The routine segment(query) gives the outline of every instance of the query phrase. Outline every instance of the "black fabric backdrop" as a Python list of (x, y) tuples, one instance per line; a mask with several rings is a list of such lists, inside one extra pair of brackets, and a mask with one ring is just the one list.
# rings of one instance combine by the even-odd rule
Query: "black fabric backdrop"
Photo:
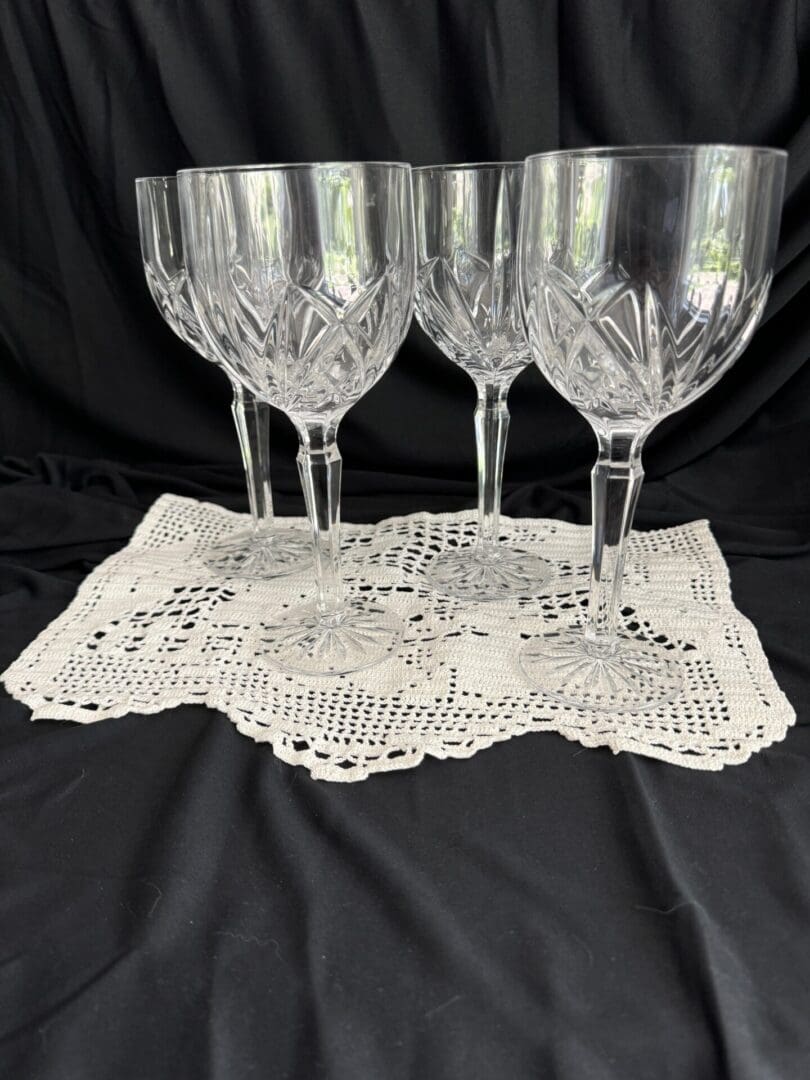
[[(28, 721), (28, 710), (4, 695), (0, 704), (0, 1075), (18, 1080), (234, 1080), (245, 1077), (506, 1080), (803, 1080), (810, 1072), (810, 729), (801, 726), (746, 765), (709, 775), (579, 747), (552, 735), (522, 737), (464, 762), (433, 763), (348, 787), (316, 783), (240, 737), (224, 718), (195, 706), (87, 726)], [(755, 621), (777, 677), (805, 723), (810, 717), (807, 617), (810, 594), (810, 219), (809, 4), (804, 0), (629, 1), (288, 0), (8, 0), (0, 9), (0, 452), (0, 662), (5, 666), (70, 600), (81, 577), (124, 543), (155, 496), (168, 489), (245, 507), (224, 377), (182, 347), (160, 320), (145, 289), (137, 244), (133, 178), (196, 164), (368, 157), (416, 162), (513, 158), (557, 146), (654, 141), (766, 142), (791, 152), (778, 272), (762, 329), (734, 370), (705, 398), (661, 427), (649, 443), (640, 528), (709, 516), (729, 562), (737, 605)], [(472, 386), (414, 329), (393, 368), (342, 425), (347, 519), (474, 504)], [(514, 388), (504, 510), (587, 522), (592, 439), (583, 422), (529, 369)], [(301, 512), (292, 431), (280, 415), (272, 427), (274, 484), (279, 512)]]

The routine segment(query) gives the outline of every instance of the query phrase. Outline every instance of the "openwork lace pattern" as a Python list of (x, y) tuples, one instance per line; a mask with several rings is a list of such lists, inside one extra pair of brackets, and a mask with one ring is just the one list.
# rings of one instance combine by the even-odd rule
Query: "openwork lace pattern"
[[(153, 713), (187, 703), (205, 704), (226, 714), (243, 734), (271, 745), (280, 759), (307, 767), (314, 778), (355, 782), (375, 773), (416, 766), (426, 757), (465, 758), (500, 741), (528, 732), (554, 731), (585, 746), (631, 751), (691, 768), (714, 770), (747, 760), (752, 753), (782, 739), (796, 715), (773, 678), (754, 627), (733, 606), (727, 568), (706, 522), (632, 535), (622, 616), (625, 632), (672, 650), (685, 667), (685, 690), (677, 701), (637, 715), (600, 713), (564, 707), (528, 685), (518, 666), (518, 650), (528, 637), (581, 619), (587, 595), (590, 529), (557, 521), (502, 518), (502, 542), (535, 549), (558, 569), (544, 596), (479, 604), (438, 596), (428, 588), (422, 571), (434, 553), (474, 540), (477, 519), (472, 512), (390, 518), (374, 526), (345, 524), (342, 530), (347, 591), (395, 608), (408, 627), (399, 656), (375, 668), (336, 678), (302, 678), (279, 673), (263, 660), (263, 635), (278, 615), (311, 595), (309, 573), (270, 581), (229, 580), (212, 576), (202, 560), (209, 543), (246, 526), (245, 518), (209, 504), (165, 494), (154, 504), (126, 547), (99, 566), (83, 583), (73, 601), (12, 664), (3, 677), (7, 690), (32, 709), (34, 719), (61, 719), (90, 723), (132, 712)], [(525, 752), (543, 753), (536, 741)]]

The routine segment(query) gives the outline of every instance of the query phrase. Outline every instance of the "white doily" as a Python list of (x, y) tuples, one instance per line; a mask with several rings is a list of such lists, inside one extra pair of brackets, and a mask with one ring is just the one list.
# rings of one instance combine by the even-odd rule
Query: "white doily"
[(773, 679), (754, 627), (733, 606), (727, 568), (706, 522), (631, 536), (623, 614), (625, 631), (668, 647), (685, 667), (685, 690), (676, 702), (640, 714), (607, 714), (567, 708), (529, 687), (516, 661), (523, 639), (580, 617), (586, 597), (590, 528), (550, 520), (501, 518), (503, 542), (533, 546), (557, 567), (557, 577), (542, 597), (476, 605), (434, 594), (420, 571), (434, 552), (473, 539), (476, 517), (473, 512), (391, 518), (374, 526), (342, 525), (346, 590), (390, 604), (409, 628), (399, 656), (358, 674), (325, 679), (289, 676), (272, 669), (260, 658), (262, 632), (278, 612), (312, 595), (309, 572), (268, 582), (214, 579), (200, 557), (211, 541), (246, 525), (243, 517), (212, 505), (165, 494), (152, 506), (125, 549), (106, 560), (85, 580), (72, 603), (19, 657), (2, 676), (9, 693), (33, 709), (33, 719), (64, 719), (88, 723), (133, 712), (153, 713), (185, 703), (201, 703), (224, 712), (244, 735), (271, 744), (280, 759), (305, 766), (315, 778), (353, 782), (376, 772), (416, 766), (425, 756), (462, 758), (524, 732), (555, 731), (586, 746), (632, 751), (692, 768), (713, 769), (745, 761), (753, 752), (783, 738), (796, 715)]

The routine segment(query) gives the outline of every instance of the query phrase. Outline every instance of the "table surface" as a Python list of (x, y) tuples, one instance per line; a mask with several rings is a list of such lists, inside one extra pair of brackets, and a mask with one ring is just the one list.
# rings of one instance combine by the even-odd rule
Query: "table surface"
[[(416, 769), (346, 785), (321, 784), (241, 736), (224, 717), (197, 706), (83, 726), (28, 719), (28, 710), (3, 693), (0, 705), (0, 1075), (20, 1080), (233, 1080), (260, 1077), (396, 1080), (400, 1078), (616, 1080), (798, 1080), (806, 1076), (810, 1041), (810, 728), (810, 671), (806, 627), (810, 550), (793, 533), (727, 517), (712, 522), (731, 568), (734, 601), (757, 625), (776, 677), (798, 711), (798, 724), (782, 743), (718, 774), (687, 770), (632, 755), (586, 750), (551, 733), (513, 739), (464, 762), (428, 760)], [(4, 667), (70, 600), (84, 574), (123, 544), (160, 489), (209, 498), (224, 476), (209, 470), (128, 470), (107, 464), (44, 458), (3, 468), (0, 492), (0, 657)], [(419, 509), (455, 509), (469, 504), (472, 490), (347, 477), (344, 516), (360, 520)], [(587, 495), (511, 491), (506, 512), (547, 512), (587, 521)], [(675, 485), (660, 482), (643, 495), (639, 525), (661, 525), (707, 514), (679, 503)], [(238, 476), (228, 477), (220, 499), (237, 506)], [(301, 510), (281, 493), (280, 511)]]

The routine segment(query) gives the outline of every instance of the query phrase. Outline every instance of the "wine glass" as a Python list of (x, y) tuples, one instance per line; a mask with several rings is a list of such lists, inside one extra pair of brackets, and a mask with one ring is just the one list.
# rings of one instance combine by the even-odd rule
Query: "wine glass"
[(230, 381), (233, 394), (231, 406), (245, 471), (252, 523), (250, 530), (237, 532), (210, 546), (203, 560), (209, 569), (226, 576), (270, 578), (285, 575), (305, 568), (312, 562), (307, 537), (298, 530), (276, 528), (274, 522), (269, 465), (269, 406), (255, 397), (221, 362), (212, 343), (207, 338), (190, 304), (181, 233), (176, 176), (156, 176), (136, 179), (136, 191), (141, 249), (147, 284), (160, 313), (173, 331), (188, 345), (206, 359), (222, 366)]
[(589, 149), (541, 154), (527, 159), (519, 245), (519, 280), (522, 310), (533, 357), (552, 385), (589, 421), (598, 441), (598, 460), (592, 472), (592, 570), (585, 628), (562, 628), (528, 641), (521, 655), (522, 668), (537, 688), (569, 705), (613, 711), (650, 709), (677, 696), (683, 687), (680, 665), (655, 632), (631, 635), (617, 627), (627, 540), (643, 476), (641, 453), (645, 438), (661, 419), (690, 404), (715, 384), (741, 354), (754, 332), (768, 296), (777, 241), (786, 161), (785, 152), (765, 148), (708, 145)]
[(341, 580), (339, 526), (341, 459), (335, 438), (341, 418), (383, 375), (401, 344), (412, 316), (415, 275), (414, 232), (410, 166), (402, 164), (360, 162), (186, 170), (178, 174), (183, 230), (194, 306), (214, 342), (253, 393), (284, 411), (296, 427), (300, 442), (298, 461), (312, 531), (316, 574), (316, 602), (282, 615), (265, 632), (266, 658), (283, 670), (310, 675), (334, 675), (368, 667), (395, 653), (404, 631), (400, 619), (381, 605), (344, 596)]
[(464, 599), (489, 600), (535, 593), (550, 579), (550, 565), (531, 551), (512, 549), (499, 542), (499, 521), (504, 460), (509, 420), (507, 397), (512, 381), (532, 361), (520, 318), (516, 276), (517, 233), (524, 168), (522, 163), (485, 163), (470, 165), (433, 166), (414, 169), (414, 198), (417, 233), (416, 319), (435, 344), (474, 380), (478, 399), (475, 415), (478, 476), (478, 536), (475, 544), (444, 552), (431, 559), (426, 575), (435, 589)]

